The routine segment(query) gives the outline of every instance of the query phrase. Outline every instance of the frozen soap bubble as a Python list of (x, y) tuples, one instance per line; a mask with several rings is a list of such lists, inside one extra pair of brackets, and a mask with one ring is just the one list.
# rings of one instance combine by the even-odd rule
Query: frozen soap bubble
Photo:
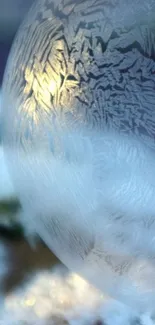
[(38, 233), (57, 256), (71, 269), (79, 273), (109, 295), (139, 310), (152, 310), (155, 303), (155, 246), (154, 242), (155, 226), (155, 18), (155, 0), (145, 0), (54, 0), (38, 0), (33, 6), (18, 32), (11, 51), (5, 74), (3, 88), (2, 130), (5, 155), (9, 171), (23, 208), (24, 214), (22, 222), (30, 231)]

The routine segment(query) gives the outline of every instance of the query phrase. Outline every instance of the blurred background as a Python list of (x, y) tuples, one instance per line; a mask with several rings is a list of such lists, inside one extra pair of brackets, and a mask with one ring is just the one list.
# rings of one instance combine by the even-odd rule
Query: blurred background
[(17, 30), (21, 22), (32, 4), (34, 0), (0, 0), (0, 85), (2, 82), (2, 80), (5, 66), (9, 51), (13, 40)]
[[(34, 0), (0, 0), (0, 108), (1, 106), (1, 89), (4, 71), (11, 46), (17, 31), (21, 23), (28, 11)], [(19, 206), (14, 197), (15, 195), (12, 185), (9, 178), (3, 157), (2, 147), (0, 146), (0, 231), (2, 225), (8, 225), (10, 222), (10, 220), (15, 220), (15, 214), (19, 208)], [(0, 122), (0, 143), (1, 145), (1, 120)]]

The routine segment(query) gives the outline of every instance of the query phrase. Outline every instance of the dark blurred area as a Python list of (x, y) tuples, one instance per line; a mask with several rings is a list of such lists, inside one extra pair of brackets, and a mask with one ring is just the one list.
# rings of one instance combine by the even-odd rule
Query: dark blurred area
[(0, 84), (1, 86), (5, 66), (10, 49), (17, 30), (27, 12), (34, 1), (35, 0), (0, 0)]

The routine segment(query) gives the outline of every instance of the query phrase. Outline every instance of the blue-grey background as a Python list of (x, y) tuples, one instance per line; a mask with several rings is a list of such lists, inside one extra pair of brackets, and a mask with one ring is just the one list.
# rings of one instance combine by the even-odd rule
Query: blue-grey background
[(10, 49), (13, 40), (16, 32), (20, 24), (27, 12), (29, 8), (34, 0), (0, 0), (0, 84), (1, 86), (5, 66)]

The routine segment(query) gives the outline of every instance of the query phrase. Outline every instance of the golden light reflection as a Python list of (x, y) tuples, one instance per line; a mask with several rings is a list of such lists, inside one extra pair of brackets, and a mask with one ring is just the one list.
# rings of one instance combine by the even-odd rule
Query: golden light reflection
[(55, 80), (51, 80), (49, 86), (49, 90), (53, 96), (56, 92), (56, 90), (58, 86), (56, 81)]
[(24, 101), (21, 105), (21, 109), (31, 117), (37, 125), (39, 120), (38, 116), (40, 116), (40, 111), (44, 111), (49, 113), (53, 109), (61, 107), (65, 107), (65, 111), (68, 110), (73, 110), (75, 103), (75, 97), (80, 90), (79, 81), (79, 75), (75, 68), (75, 57), (69, 57), (64, 42), (59, 40), (54, 45), (51, 49), (48, 59), (46, 59), (46, 62), (40, 62), (39, 56), (36, 55), (31, 62), (31, 65), (26, 67), (22, 67), (25, 83), (23, 91), (24, 95)]

